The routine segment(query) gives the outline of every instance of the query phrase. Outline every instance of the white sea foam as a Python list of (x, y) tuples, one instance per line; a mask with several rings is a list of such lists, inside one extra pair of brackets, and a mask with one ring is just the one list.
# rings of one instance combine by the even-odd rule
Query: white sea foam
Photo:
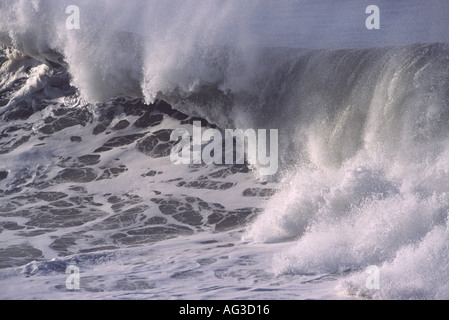
[[(438, 24), (448, 11), (448, 2), (435, 1), (429, 10), (416, 11), (420, 1), (380, 3), (382, 17), (381, 32), (367, 34), (364, 28), (364, 7), (351, 0), (341, 6), (321, 2), (289, 1), (279, 9), (273, 2), (209, 1), (200, 5), (197, 1), (133, 1), (120, 4), (118, 0), (78, 1), (81, 12), (81, 29), (68, 31), (65, 26), (65, 9), (70, 1), (20, 0), (13, 3), (5, 0), (0, 2), (1, 11), (0, 34), (3, 42), (14, 46), (2, 68), (1, 86), (7, 86), (26, 74), (23, 52), (41, 61), (48, 60), (68, 68), (74, 86), (86, 101), (104, 101), (118, 94), (143, 97), (149, 102), (161, 97), (189, 115), (199, 115), (223, 127), (279, 129), (281, 173), (276, 177), (283, 187), (264, 207), (264, 211), (245, 233), (243, 240), (252, 242), (248, 247), (240, 243), (237, 252), (243, 256), (245, 250), (266, 248), (274, 260), (269, 266), (259, 261), (262, 253), (252, 261), (280, 277), (332, 275), (343, 279), (338, 287), (338, 294), (377, 298), (419, 299), (426, 298), (448, 299), (449, 281), (448, 253), (449, 131), (448, 91), (449, 85), (449, 51), (448, 42), (446, 27)], [(47, 86), (45, 80), (52, 76), (49, 66), (33, 61), (26, 88), (15, 94), (17, 98)], [(130, 187), (139, 194), (146, 191), (132, 180), (137, 173), (131, 172), (124, 176), (120, 187), (91, 183), (91, 190)], [(380, 268), (380, 290), (374, 291), (365, 288), (366, 268), (372, 264)], [(24, 146), (12, 159), (27, 164), (32, 157), (40, 158), (48, 155), (27, 153)], [(243, 268), (235, 271), (253, 275), (261, 270)], [(335, 21), (348, 21), (349, 27), (338, 23), (326, 24)], [(260, 277), (269, 283), (273, 278), (264, 274)], [(171, 259), (180, 253), (171, 247)], [(244, 185), (249, 181), (232, 181)], [(228, 291), (226, 297), (237, 297)], [(7, 107), (15, 107), (12, 99)], [(179, 271), (185, 262), (178, 262)], [(224, 198), (215, 194), (211, 198)]]

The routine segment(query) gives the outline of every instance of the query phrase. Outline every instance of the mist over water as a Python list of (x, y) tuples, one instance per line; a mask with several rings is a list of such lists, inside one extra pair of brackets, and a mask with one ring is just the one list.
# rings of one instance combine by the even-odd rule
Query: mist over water
[[(449, 3), (445, 1), (381, 1), (377, 4), (381, 9), (381, 30), (369, 31), (365, 28), (365, 8), (371, 1), (281, 1), (191, 1), (77, 1), (81, 14), (81, 30), (68, 31), (65, 25), (67, 1), (24, 0), (12, 1), (2, 0), (1, 5), (0, 40), (41, 61), (48, 60), (68, 68), (72, 84), (87, 102), (103, 102), (119, 94), (143, 98), (149, 103), (161, 98), (187, 114), (200, 116), (224, 128), (256, 128), (279, 129), (281, 174), (277, 177), (284, 187), (271, 199), (257, 219), (245, 233), (244, 240), (267, 244), (285, 242), (285, 249), (274, 257), (273, 268), (277, 274), (335, 274), (350, 271), (354, 273), (338, 288), (344, 294), (384, 298), (414, 299), (425, 298), (447, 299), (449, 290), (449, 225), (449, 51), (447, 25)], [(379, 266), (382, 277), (381, 289), (372, 293), (365, 288), (365, 268), (371, 265)]]
[(449, 11), (449, 4), (443, 1), (427, 1), (424, 10), (422, 1), (381, 1), (382, 13), (381, 30), (371, 32), (365, 28), (367, 1), (344, 1), (340, 3), (328, 1), (283, 1), (281, 5), (276, 1), (210, 1), (199, 3), (195, 1), (147, 1), (133, 0), (125, 3), (118, 1), (76, 1), (81, 13), (81, 30), (67, 30), (65, 8), (73, 3), (69, 1), (31, 0), (8, 1), (2, 0), (1, 38), (10, 38), (13, 43), (35, 57), (47, 56), (55, 51), (62, 55), (68, 64), (75, 85), (87, 100), (101, 101), (118, 94), (142, 95), (150, 102), (160, 93), (179, 91), (184, 94), (195, 92), (204, 84), (217, 84), (222, 92), (246, 90), (253, 87), (256, 75), (265, 75), (271, 70), (257, 60), (263, 48), (283, 47), (313, 49), (340, 49), (405, 45), (420, 42), (440, 42), (448, 40), (445, 20)]

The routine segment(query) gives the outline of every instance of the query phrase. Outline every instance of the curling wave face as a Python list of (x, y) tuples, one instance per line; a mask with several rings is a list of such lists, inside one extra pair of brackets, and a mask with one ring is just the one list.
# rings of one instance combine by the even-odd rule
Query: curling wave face
[[(263, 213), (249, 229), (246, 238), (263, 242), (292, 241), (296, 244), (276, 256), (275, 268), (280, 273), (312, 274), (317, 273), (336, 273), (352, 270), (361, 270), (359, 274), (341, 285), (342, 292), (367, 296), (413, 299), (428, 298), (448, 299), (449, 270), (447, 266), (448, 248), (448, 142), (448, 45), (435, 44), (360, 51), (347, 50), (315, 53), (302, 68), (308, 70), (300, 74), (300, 83), (292, 95), (298, 116), (296, 122), (286, 120), (293, 141), (290, 153), (297, 151), (294, 169), (287, 170), (292, 176), (285, 179), (285, 189), (274, 196)], [(379, 267), (382, 283), (379, 291), (370, 291), (364, 286), (367, 275), (364, 271), (370, 264)]]

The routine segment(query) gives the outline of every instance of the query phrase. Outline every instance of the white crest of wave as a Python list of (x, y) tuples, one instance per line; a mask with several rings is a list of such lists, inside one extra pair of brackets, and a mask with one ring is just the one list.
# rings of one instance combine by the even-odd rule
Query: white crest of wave
[[(449, 174), (448, 88), (447, 47), (422, 45), (375, 52), (374, 60), (354, 59), (333, 60), (332, 68), (338, 60), (343, 66), (364, 61), (362, 69), (351, 68), (350, 77), (341, 77), (345, 72), (332, 70), (326, 73), (327, 81), (348, 91), (321, 90), (322, 96), (304, 95), (303, 98), (315, 99), (314, 108), (307, 109), (313, 116), (310, 124), (303, 126), (302, 135), (293, 135), (301, 149), (289, 149), (303, 156), (284, 177), (282, 189), (270, 200), (262, 215), (248, 228), (245, 239), (264, 243), (288, 241), (287, 249), (274, 257), (274, 270), (280, 274), (343, 274), (348, 270), (357, 272), (339, 287), (340, 293), (377, 298), (420, 299), (425, 298), (446, 299), (449, 280), (448, 253)], [(366, 267), (376, 265), (380, 269), (381, 284), (378, 292), (365, 288)], [(354, 86), (348, 86), (352, 76), (357, 80)], [(314, 79), (315, 71), (308, 73), (308, 80)], [(283, 156), (290, 154), (284, 150)]]
[(2, 21), (0, 25), (0, 31), (2, 42), (11, 42), (28, 54), (38, 58), (46, 57), (50, 52), (58, 52), (63, 55), (73, 77), (73, 83), (88, 101), (102, 101), (118, 94), (143, 95), (150, 101), (154, 100), (157, 94), (179, 89), (188, 92), (195, 91), (200, 84), (223, 81), (226, 66), (222, 63), (227, 57), (218, 49), (227, 46), (243, 48), (253, 45), (248, 26), (251, 18), (262, 6), (256, 2), (224, 1), (213, 0), (199, 3), (193, 0), (180, 1), (134, 0), (125, 2), (112, 0), (89, 1), (85, 0), (77, 1), (77, 5), (80, 9), (81, 26), (80, 30), (69, 30), (65, 27), (68, 16), (64, 9), (73, 3), (69, 1), (39, 0), (20, 0), (12, 2), (0, 0)]
[[(247, 230), (245, 240), (265, 243), (287, 241), (285, 249), (273, 257), (273, 270), (279, 274), (342, 274), (351, 270), (353, 275), (341, 282), (337, 289), (341, 295), (356, 295), (360, 297), (396, 299), (447, 299), (449, 280), (449, 228), (448, 224), (449, 200), (446, 186), (442, 192), (441, 178), (446, 175), (436, 167), (426, 171), (423, 167), (411, 167), (408, 176), (402, 176), (403, 172), (391, 172), (387, 174), (377, 168), (362, 167), (353, 162), (349, 162), (341, 168), (334, 170), (300, 171), (286, 181), (284, 188), (271, 199), (263, 214)], [(365, 285), (368, 276), (364, 269), (372, 265), (379, 267), (380, 281), (380, 290), (368, 290)], [(437, 185), (433, 189), (428, 185), (431, 180)], [(425, 171), (427, 176), (419, 175)]]

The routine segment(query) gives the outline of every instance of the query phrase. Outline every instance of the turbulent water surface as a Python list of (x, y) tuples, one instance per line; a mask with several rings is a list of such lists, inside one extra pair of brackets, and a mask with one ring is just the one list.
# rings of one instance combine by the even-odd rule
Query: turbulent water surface
[[(261, 1), (78, 1), (81, 22), (79, 31), (66, 29), (68, 1), (34, 0), (0, 1), (0, 298), (113, 299), (449, 299), (449, 42), (447, 28), (449, 5), (446, 1), (380, 1), (381, 29), (368, 31), (365, 26), (367, 1)], [(261, 176), (258, 165), (174, 165), (170, 159), (172, 130), (183, 128), (191, 132), (194, 121), (201, 121), (203, 128), (279, 129), (279, 172), (273, 176)], [(68, 290), (66, 283), (68, 265), (80, 268), (80, 290)], [(379, 288), (367, 287), (367, 268), (375, 266), (379, 272)]]

